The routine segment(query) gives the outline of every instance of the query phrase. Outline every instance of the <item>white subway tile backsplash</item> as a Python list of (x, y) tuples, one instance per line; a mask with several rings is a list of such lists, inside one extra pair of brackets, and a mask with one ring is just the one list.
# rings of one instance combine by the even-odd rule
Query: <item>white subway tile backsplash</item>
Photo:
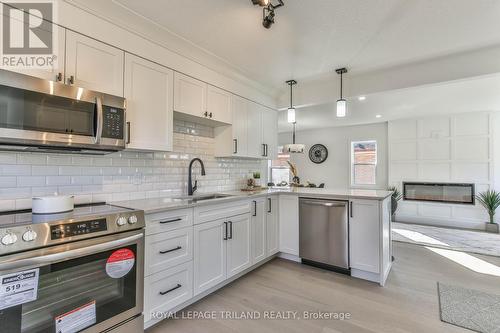
[[(0, 152), (0, 211), (31, 207), (31, 196), (52, 195), (56, 193), (75, 195), (75, 203), (94, 202), (108, 202), (120, 200), (180, 196), (186, 194), (188, 165), (191, 158), (200, 157), (204, 162), (207, 174), (202, 178), (198, 164), (193, 170), (195, 179), (198, 179), (198, 192), (211, 192), (235, 190), (243, 186), (250, 172), (259, 171), (261, 167), (260, 161), (237, 159), (218, 159), (213, 156), (214, 148), (213, 129), (206, 126), (175, 120), (174, 152), (154, 152), (124, 151), (104, 156), (62, 155), (57, 154)], [(193, 129), (198, 136), (187, 134)]]

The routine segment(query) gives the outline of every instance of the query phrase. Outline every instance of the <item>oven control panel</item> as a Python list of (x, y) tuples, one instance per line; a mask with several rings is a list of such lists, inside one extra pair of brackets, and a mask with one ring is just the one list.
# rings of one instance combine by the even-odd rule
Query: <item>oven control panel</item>
[(51, 240), (53, 240), (93, 233), (107, 230), (107, 223), (105, 218), (97, 220), (87, 221), (72, 223), (68, 224), (54, 225), (50, 227), (51, 231)]

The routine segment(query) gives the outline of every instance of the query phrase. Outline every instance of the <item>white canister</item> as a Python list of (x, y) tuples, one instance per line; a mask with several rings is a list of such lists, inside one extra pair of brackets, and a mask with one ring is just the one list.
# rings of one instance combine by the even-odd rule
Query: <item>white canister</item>
[(55, 196), (34, 197), (32, 200), (32, 213), (37, 214), (48, 214), (66, 212), (74, 210), (74, 196), (54, 195)]

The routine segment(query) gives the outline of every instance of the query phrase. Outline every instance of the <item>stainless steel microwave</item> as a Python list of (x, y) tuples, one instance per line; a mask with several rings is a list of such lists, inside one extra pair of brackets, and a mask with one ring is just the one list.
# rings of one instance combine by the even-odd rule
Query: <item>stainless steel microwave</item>
[(41, 79), (5, 70), (0, 70), (0, 150), (60, 152), (64, 152), (88, 154), (104, 154), (124, 149), (126, 144), (125, 135), (126, 117), (125, 108), (126, 102), (124, 98), (93, 91), (79, 87)]

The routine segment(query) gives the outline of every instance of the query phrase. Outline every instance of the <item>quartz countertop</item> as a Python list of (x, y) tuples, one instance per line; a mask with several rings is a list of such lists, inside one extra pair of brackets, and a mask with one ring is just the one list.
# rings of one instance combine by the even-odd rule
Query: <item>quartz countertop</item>
[[(219, 194), (224, 194), (229, 196), (208, 200), (196, 201), (186, 197), (178, 198), (160, 198), (144, 199), (114, 202), (111, 204), (129, 208), (143, 210), (148, 214), (171, 210), (223, 203), (249, 198), (253, 198), (275, 194), (306, 196), (315, 198), (336, 199), (344, 199), (342, 200), (352, 199), (383, 200), (391, 195), (392, 191), (361, 189), (334, 189), (316, 188), (288, 187), (284, 188), (276, 187), (254, 191), (238, 191), (222, 192)], [(210, 193), (199, 193), (193, 197), (200, 196), (210, 195)]]

